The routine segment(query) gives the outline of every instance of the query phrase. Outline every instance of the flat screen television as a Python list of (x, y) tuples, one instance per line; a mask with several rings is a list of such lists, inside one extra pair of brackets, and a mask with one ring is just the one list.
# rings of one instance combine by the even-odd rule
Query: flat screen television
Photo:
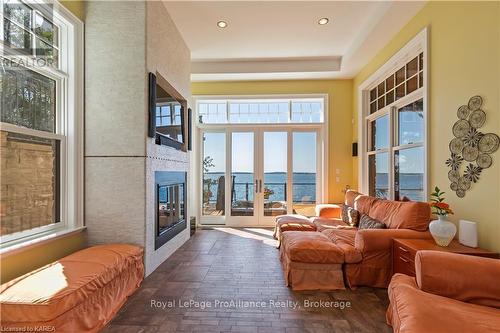
[(169, 146), (181, 150), (186, 151), (186, 122), (187, 102), (165, 79), (158, 74), (149, 73), (149, 123), (148, 136), (155, 139), (156, 144)]

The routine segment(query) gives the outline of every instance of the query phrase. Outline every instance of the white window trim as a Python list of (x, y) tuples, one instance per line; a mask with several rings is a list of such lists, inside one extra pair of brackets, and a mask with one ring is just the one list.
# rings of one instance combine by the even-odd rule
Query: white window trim
[[(382, 66), (358, 87), (358, 144), (359, 148), (358, 161), (358, 190), (363, 193), (369, 193), (368, 166), (368, 127), (366, 123), (366, 119), (371, 118), (375, 118), (383, 113), (394, 112), (394, 110), (387, 110), (388, 106), (370, 115), (369, 104), (369, 93), (376, 85), (400, 68), (420, 53), (423, 52), (423, 74), (424, 82), (423, 87), (390, 104), (390, 106), (399, 105), (405, 101), (412, 102), (419, 93), (423, 99), (424, 129), (424, 180), (423, 184), (424, 188), (424, 196), (427, 196), (429, 185), (429, 142), (428, 137), (429, 119), (428, 115), (429, 77), (428, 73), (429, 63), (429, 29), (426, 27), (421, 31), (395, 54)], [(391, 188), (393, 183), (392, 178), (393, 165), (394, 161), (390, 158), (389, 167), (389, 191), (392, 198), (394, 190)], [(394, 136), (392, 124), (389, 124), (390, 132), (390, 137)], [(391, 154), (393, 150), (392, 143), (392, 139), (390, 138), (391, 143), (390, 148), (386, 150)]]
[[(59, 26), (59, 47), (68, 51), (63, 59), (59, 53), (60, 70), (46, 67), (29, 67), (30, 70), (49, 77), (57, 81), (56, 117), (56, 134), (28, 129), (5, 123), (0, 123), (0, 129), (20, 133), (61, 140), (60, 153), (61, 165), (61, 187), (60, 192), (61, 204), (61, 222), (56, 223), (8, 235), (2, 236), (0, 243), (0, 252), (4, 253), (14, 249), (18, 249), (25, 244), (32, 244), (52, 236), (63, 234), (80, 229), (84, 226), (83, 217), (83, 176), (84, 172), (83, 155), (83, 125), (84, 53), (84, 23), (56, 0), (30, 0), (37, 10), (43, 12), (47, 4), (52, 5), (53, 22)], [(15, 56), (19, 59), (24, 57)]]
[[(314, 128), (327, 123), (328, 105), (328, 94), (289, 94), (285, 95), (279, 94), (275, 94), (271, 95), (199, 95), (193, 96), (195, 103), (195, 125), (200, 128), (210, 127), (216, 125), (244, 126), (255, 125), (279, 126), (288, 125), (295, 125), (304, 126), (309, 125)], [(290, 103), (290, 104), (295, 101), (319, 101), (322, 103), (323, 113), (323, 119), (319, 122), (291, 122), (291, 106), (288, 107), (288, 113), (289, 121), (284, 123), (229, 123), (229, 105), (231, 102), (250, 103), (258, 103), (259, 101), (264, 102), (281, 102), (286, 101)], [(227, 104), (226, 109), (226, 123), (198, 123), (199, 115), (199, 102), (222, 103)]]
[[(224, 131), (229, 127), (235, 130), (239, 130), (251, 127), (258, 127), (264, 130), (275, 130), (281, 128), (286, 127), (287, 131), (291, 128), (295, 131), (304, 131), (308, 129), (320, 129), (321, 136), (317, 137), (317, 152), (320, 162), (317, 166), (317, 172), (321, 174), (322, 179), (321, 188), (317, 197), (317, 204), (327, 203), (329, 196), (329, 143), (329, 102), (329, 94), (269, 94), (265, 95), (193, 95), (195, 110), (192, 121), (193, 131), (194, 163), (190, 164), (191, 183), (194, 185), (190, 191), (193, 198), (196, 198), (195, 207), (193, 207), (197, 213), (197, 224), (201, 226), (201, 218), (211, 218), (208, 216), (203, 216), (201, 206), (202, 200), (202, 180), (203, 178), (201, 166), (203, 155), (202, 142), (200, 132), (210, 132)], [(229, 100), (244, 100), (248, 101), (259, 100), (280, 100), (287, 99), (294, 100), (323, 99), (323, 122), (317, 123), (238, 123), (200, 124), (198, 121), (198, 105), (200, 101), (214, 101), (225, 102)], [(226, 142), (226, 159), (230, 154), (230, 147)], [(215, 224), (223, 224), (222, 219), (215, 218)], [(292, 148), (288, 141), (288, 155)], [(319, 144), (322, 140), (323, 145)], [(206, 222), (204, 225), (211, 224)]]

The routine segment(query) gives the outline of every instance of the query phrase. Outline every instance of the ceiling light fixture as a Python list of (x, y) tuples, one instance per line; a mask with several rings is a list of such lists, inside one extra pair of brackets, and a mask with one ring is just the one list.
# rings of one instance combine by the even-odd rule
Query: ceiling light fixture
[(217, 22), (217, 26), (220, 28), (226, 28), (228, 24), (227, 23), (226, 21), (221, 21), (223, 20)]
[(325, 17), (326, 18), (321, 18), (318, 20), (318, 24), (321, 25), (325, 25), (329, 23), (329, 19)]

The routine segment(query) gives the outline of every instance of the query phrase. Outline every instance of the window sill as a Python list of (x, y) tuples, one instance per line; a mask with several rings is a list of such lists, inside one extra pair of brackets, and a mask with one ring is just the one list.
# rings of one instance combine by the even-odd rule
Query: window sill
[(4, 258), (26, 250), (55, 240), (63, 237), (82, 232), (87, 228), (84, 225), (83, 227), (71, 228), (69, 229), (51, 230), (43, 234), (39, 234), (36, 238), (30, 239), (22, 239), (6, 246), (6, 247), (0, 249), (0, 254), (2, 258)]

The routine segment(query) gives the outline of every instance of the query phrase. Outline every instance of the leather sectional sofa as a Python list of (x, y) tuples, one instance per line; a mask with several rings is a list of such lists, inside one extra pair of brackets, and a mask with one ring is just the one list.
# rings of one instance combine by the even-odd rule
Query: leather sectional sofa
[(500, 332), (500, 285), (497, 280), (500, 275), (500, 260), (436, 251), (418, 251), (415, 258), (415, 266), (416, 278), (401, 274), (394, 274), (388, 289), (390, 303), (387, 313), (387, 323), (393, 327), (394, 332), (398, 333), (411, 332)]
[[(346, 192), (344, 204), (383, 223), (386, 229), (359, 229), (344, 222), (341, 216), (342, 207), (338, 205), (318, 205), (316, 212), (318, 216), (310, 218), (298, 215), (283, 215), (278, 217), (274, 235), (280, 242), (281, 257), (287, 282), (294, 290), (339, 289), (343, 287), (336, 281), (330, 285), (324, 283), (325, 277), (338, 281), (338, 267), (342, 268), (348, 287), (367, 286), (387, 288), (392, 275), (392, 239), (397, 238), (431, 238), (428, 228), (431, 214), (430, 206), (423, 202), (403, 202), (386, 200), (372, 197), (351, 190)], [(337, 266), (330, 266), (330, 271), (324, 271), (328, 264)], [(296, 284), (296, 276), (301, 276), (297, 279), (302, 283)], [(308, 255), (299, 255), (305, 251)], [(300, 266), (302, 269), (293, 269)]]

